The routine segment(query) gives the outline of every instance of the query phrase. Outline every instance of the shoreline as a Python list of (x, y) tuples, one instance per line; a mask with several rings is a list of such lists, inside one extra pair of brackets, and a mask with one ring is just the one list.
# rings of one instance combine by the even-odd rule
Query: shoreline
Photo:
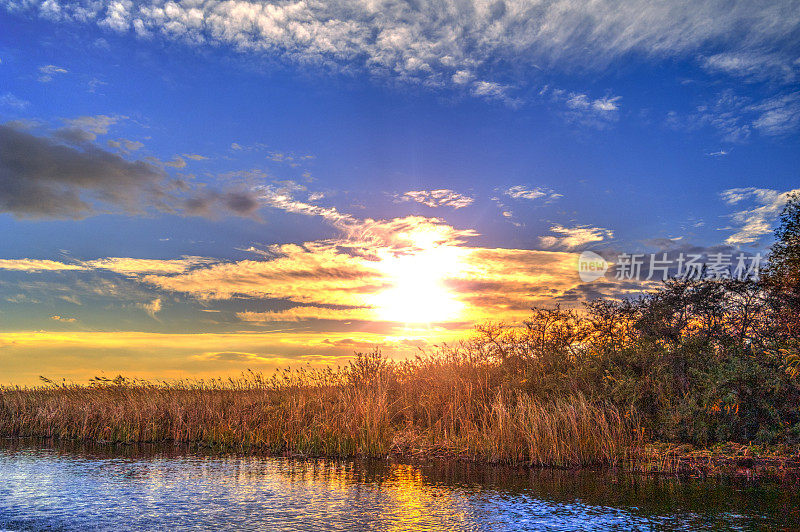
[(521, 460), (513, 462), (476, 457), (444, 449), (420, 448), (391, 451), (384, 455), (355, 454), (349, 455), (333, 455), (302, 453), (293, 451), (273, 452), (263, 448), (246, 449), (233, 445), (221, 446), (198, 442), (180, 442), (175, 440), (126, 442), (84, 439), (25, 436), (0, 436), (0, 448), (6, 448), (8, 443), (23, 449), (47, 447), (70, 451), (91, 449), (109, 451), (109, 456), (118, 456), (135, 448), (136, 455), (178, 450), (176, 456), (193, 455), (209, 457), (218, 457), (228, 455), (299, 460), (327, 460), (338, 461), (375, 460), (387, 463), (418, 464), (426, 463), (447, 464), (468, 464), (493, 467), (505, 467), (544, 471), (549, 470), (604, 473), (611, 472), (646, 476), (745, 481), (752, 482), (776, 482), (794, 484), (800, 483), (800, 446), (788, 447), (782, 446), (754, 447), (733, 443), (720, 444), (713, 447), (696, 449), (687, 444), (670, 444), (658, 442), (645, 444), (638, 457), (618, 462), (576, 465), (539, 464)]

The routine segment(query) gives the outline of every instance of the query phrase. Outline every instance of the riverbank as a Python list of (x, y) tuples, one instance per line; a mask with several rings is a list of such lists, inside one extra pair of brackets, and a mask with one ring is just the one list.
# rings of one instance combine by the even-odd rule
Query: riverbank
[(670, 474), (702, 478), (709, 477), (722, 477), (752, 479), (777, 479), (794, 482), (800, 482), (800, 446), (776, 445), (771, 446), (747, 445), (731, 442), (721, 443), (709, 448), (696, 448), (690, 445), (658, 442), (653, 442), (645, 445), (636, 470), (647, 473)]

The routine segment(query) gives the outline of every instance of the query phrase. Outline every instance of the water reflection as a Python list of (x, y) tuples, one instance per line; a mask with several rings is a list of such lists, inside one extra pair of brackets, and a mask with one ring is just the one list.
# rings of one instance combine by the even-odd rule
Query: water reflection
[(461, 464), (401, 464), (378, 461), (291, 460), (282, 458), (205, 454), (167, 447), (127, 446), (46, 446), (7, 440), (0, 445), (0, 529), (21, 530), (219, 530), (513, 530), (684, 530), (713, 529), (736, 530), (800, 528), (800, 500), (795, 490), (787, 486), (639, 477), (586, 471), (545, 471)]

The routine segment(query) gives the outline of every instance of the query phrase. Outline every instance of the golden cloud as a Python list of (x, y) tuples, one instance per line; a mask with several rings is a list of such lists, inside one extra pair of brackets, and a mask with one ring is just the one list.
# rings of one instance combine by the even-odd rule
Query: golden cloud
[(98, 270), (106, 270), (128, 276), (133, 276), (147, 274), (173, 274), (182, 273), (200, 265), (207, 265), (217, 261), (213, 259), (202, 257), (186, 256), (180, 259), (149, 259), (118, 257), (110, 257), (88, 261), (60, 262), (62, 261), (23, 258), (25, 259), (0, 259), (0, 269), (31, 272), (81, 271)]
[(414, 216), (381, 222), (366, 220), (345, 239), (272, 246), (269, 259), (213, 264), (175, 275), (147, 275), (142, 280), (164, 290), (186, 293), (202, 299), (227, 299), (237, 297), (280, 299), (296, 305), (288, 309), (262, 312), (240, 312), (236, 315), (245, 322), (259, 323), (313, 320), (455, 323), (488, 319), (516, 319), (528, 313), (531, 306), (548, 302), (581, 284), (576, 271), (577, 257), (574, 253), (497, 248), (468, 247), (464, 241), (473, 233), (455, 229), (435, 219)]
[(0, 269), (31, 272), (54, 271), (83, 270), (89, 269), (86, 266), (78, 263), (64, 263), (60, 261), (32, 259), (25, 258), (23, 259), (0, 259)]
[(177, 275), (147, 275), (143, 281), (165, 290), (187, 293), (202, 299), (227, 299), (238, 296), (285, 299), (299, 303), (331, 305), (342, 305), (354, 307), (364, 306), (364, 295), (385, 288), (385, 281), (375, 266), (375, 262), (342, 251), (329, 242), (310, 242), (303, 245), (289, 244), (273, 246), (269, 250), (276, 256), (269, 260), (248, 260), (231, 263), (218, 263)]
[(258, 323), (285, 322), (293, 322), (307, 320), (359, 320), (366, 321), (375, 319), (375, 312), (373, 308), (333, 308), (310, 305), (308, 306), (299, 306), (284, 310), (278, 311), (254, 312), (240, 312), (236, 314), (238, 318), (244, 321)]

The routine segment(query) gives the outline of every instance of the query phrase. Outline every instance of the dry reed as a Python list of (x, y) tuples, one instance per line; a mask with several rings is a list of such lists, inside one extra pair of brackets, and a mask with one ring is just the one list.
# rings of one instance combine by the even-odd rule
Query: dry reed
[(114, 442), (176, 442), (205, 445), (222, 450), (253, 451), (339, 457), (350, 456), (382, 457), (394, 453), (455, 457), (496, 462), (565, 466), (621, 463), (641, 448), (641, 436), (633, 419), (612, 406), (575, 395), (544, 401), (535, 399), (523, 390), (512, 389), (496, 377), (496, 369), (490, 363), (444, 354), (399, 363), (388, 361), (377, 354), (359, 355), (349, 366), (335, 370), (284, 370), (268, 378), (250, 371), (240, 378), (152, 383), (122, 379), (93, 381), (90, 385), (51, 384), (30, 388), (0, 388), (0, 436), (56, 438)]

